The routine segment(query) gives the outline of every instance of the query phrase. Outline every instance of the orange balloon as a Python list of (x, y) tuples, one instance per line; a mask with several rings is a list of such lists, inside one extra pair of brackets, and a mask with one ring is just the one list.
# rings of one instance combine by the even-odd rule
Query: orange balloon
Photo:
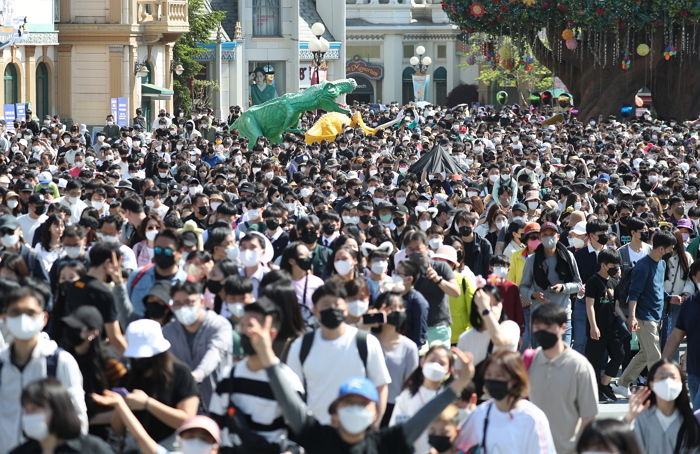
[(574, 38), (574, 34), (572, 30), (570, 29), (564, 29), (562, 33), (562, 39), (566, 41)]

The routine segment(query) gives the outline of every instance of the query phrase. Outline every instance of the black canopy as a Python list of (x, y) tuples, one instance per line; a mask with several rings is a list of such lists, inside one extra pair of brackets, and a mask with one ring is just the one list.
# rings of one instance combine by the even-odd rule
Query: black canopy
[(466, 171), (448, 154), (448, 148), (437, 145), (431, 151), (425, 154), (415, 163), (410, 167), (409, 172), (418, 174), (425, 171), (429, 174), (444, 172), (447, 174), (462, 174)]

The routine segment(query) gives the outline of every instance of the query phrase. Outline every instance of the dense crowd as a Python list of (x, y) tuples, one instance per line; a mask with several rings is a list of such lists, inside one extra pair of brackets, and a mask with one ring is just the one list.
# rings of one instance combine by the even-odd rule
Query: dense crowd
[[(370, 128), (400, 120), (370, 136), (349, 126), (334, 140), (307, 144), (302, 133), (318, 119), (319, 112), (307, 112), (279, 144), (260, 136), (253, 144), (229, 128), (243, 111), (233, 106), (226, 120), (216, 121), (211, 112), (160, 114), (149, 126), (139, 110), (128, 128), (116, 126), (110, 114), (102, 128), (63, 123), (58, 116), (3, 123), (0, 138), (0, 398), (0, 454), (11, 453), (402, 453), (690, 454), (700, 452), (700, 427), (693, 411), (700, 406), (700, 273), (698, 124), (655, 121), (648, 116), (621, 122), (611, 118), (581, 123), (567, 112), (511, 106), (405, 107), (355, 105)], [(624, 420), (598, 419), (599, 404), (630, 399)]]

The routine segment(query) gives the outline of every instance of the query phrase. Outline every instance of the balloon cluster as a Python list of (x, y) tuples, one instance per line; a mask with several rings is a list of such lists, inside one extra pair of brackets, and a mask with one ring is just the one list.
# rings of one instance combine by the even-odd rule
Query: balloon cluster
[(670, 45), (665, 48), (663, 53), (664, 57), (664, 59), (668, 61), (671, 57), (676, 55), (677, 53), (675, 46)]
[(631, 59), (629, 55), (628, 55), (624, 57), (621, 63), (621, 66), (622, 70), (627, 70), (630, 68), (631, 64)]

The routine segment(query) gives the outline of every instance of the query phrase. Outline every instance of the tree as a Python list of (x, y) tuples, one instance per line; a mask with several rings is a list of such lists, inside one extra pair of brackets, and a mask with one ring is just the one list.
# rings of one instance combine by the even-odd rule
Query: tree
[(651, 89), (654, 107), (661, 118), (685, 120), (697, 117), (700, 112), (700, 77), (694, 77), (700, 69), (700, 36), (695, 30), (700, 19), (700, 3), (693, 0), (442, 0), (443, 8), (451, 19), (467, 33), (482, 32), (494, 37), (509, 36), (518, 41), (529, 43), (536, 58), (562, 80), (570, 90), (579, 109), (581, 118), (585, 120), (601, 115), (617, 114), (623, 105), (632, 104), (636, 92), (645, 86)]
[(175, 75), (174, 82), (174, 89), (175, 105), (189, 112), (192, 105), (192, 96), (190, 88), (190, 82), (204, 67), (194, 57), (208, 51), (197, 44), (212, 42), (210, 38), (211, 34), (218, 29), (227, 12), (222, 11), (206, 12), (204, 0), (188, 0), (188, 17), (190, 30), (179, 38), (173, 47), (174, 60), (179, 62), (185, 68), (181, 75)]

